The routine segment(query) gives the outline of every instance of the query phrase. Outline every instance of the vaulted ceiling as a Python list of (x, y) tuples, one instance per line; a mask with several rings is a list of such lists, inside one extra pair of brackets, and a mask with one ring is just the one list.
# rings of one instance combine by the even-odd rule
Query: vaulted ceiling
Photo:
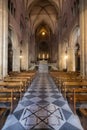
[[(66, 1), (66, 0), (45, 0), (50, 2), (53, 3), (60, 8), (62, 7), (63, 1)], [(25, 7), (28, 8), (34, 2), (38, 0), (24, 0), (24, 3), (25, 3)], [(40, 0), (41, 2), (42, 0)], [(44, 1), (44, 0), (43, 1)]]
[[(31, 46), (33, 46), (33, 50), (35, 46), (35, 56), (37, 60), (38, 55), (40, 55), (45, 54), (45, 53), (49, 55), (50, 59), (50, 61), (53, 60), (51, 61), (56, 61), (57, 59), (57, 52), (58, 46), (57, 48), (58, 40), (58, 33), (59, 23), (60, 23), (59, 21), (61, 17), (60, 16), (62, 8), (62, 5), (65, 0), (25, 0), (25, 4), (27, 17), (29, 28), (30, 39), (30, 43), (32, 43)], [(34, 43), (35, 41), (35, 45)]]
[(31, 28), (31, 30), (35, 32), (35, 30), (36, 30), (38, 26), (44, 25), (47, 26), (45, 25), (49, 26), (49, 27), (53, 33), (54, 32), (55, 32), (56, 27), (57, 29), (58, 23), (59, 13), (62, 7), (62, 4), (63, 0), (25, 0), (25, 4), (26, 10), (29, 20)]

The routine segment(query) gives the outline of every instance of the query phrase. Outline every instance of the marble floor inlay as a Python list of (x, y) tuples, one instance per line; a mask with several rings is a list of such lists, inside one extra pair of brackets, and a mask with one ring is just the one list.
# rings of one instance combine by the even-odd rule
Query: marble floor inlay
[(71, 110), (67, 102), (62, 96), (62, 95), (58, 90), (52, 79), (49, 75), (50, 74), (38, 74), (29, 87), (27, 91), (24, 95), (22, 99), (23, 100), (20, 100), (16, 108), (13, 113), (9, 115), (6, 121), (2, 130), (83, 130), (83, 129), (80, 123), (78, 116), (74, 115)]

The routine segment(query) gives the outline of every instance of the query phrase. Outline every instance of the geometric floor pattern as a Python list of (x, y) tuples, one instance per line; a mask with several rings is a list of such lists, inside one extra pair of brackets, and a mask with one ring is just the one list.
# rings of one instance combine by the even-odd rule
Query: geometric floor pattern
[(20, 100), (16, 108), (13, 113), (9, 115), (2, 130), (83, 130), (78, 117), (72, 113), (72, 112), (66, 100), (65, 101), (62, 95), (58, 90), (52, 79), (49, 75), (50, 74), (38, 74), (29, 87), (27, 91), (24, 95), (22, 99), (23, 100)]

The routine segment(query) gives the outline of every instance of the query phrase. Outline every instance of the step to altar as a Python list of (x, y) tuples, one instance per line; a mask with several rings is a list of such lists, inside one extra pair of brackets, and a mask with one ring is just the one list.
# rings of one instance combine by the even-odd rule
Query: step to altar
[(42, 61), (39, 61), (39, 65), (38, 69), (39, 73), (48, 73), (48, 62), (44, 60), (40, 60)]

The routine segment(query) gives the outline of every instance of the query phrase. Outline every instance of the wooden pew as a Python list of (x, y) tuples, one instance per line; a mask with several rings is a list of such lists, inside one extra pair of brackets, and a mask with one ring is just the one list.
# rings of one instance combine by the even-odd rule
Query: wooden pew
[(87, 118), (87, 108), (80, 108), (79, 110), (83, 116)]
[(64, 91), (62, 91), (64, 95), (65, 99), (67, 94), (67, 93), (71, 91), (72, 93), (72, 89), (77, 88), (81, 88), (85, 86), (87, 87), (87, 81), (79, 81), (75, 80), (77, 81), (73, 81), (69, 82), (71, 81), (65, 82), (63, 82), (63, 89), (62, 90)]
[(70, 78), (72, 77), (68, 78), (70, 77), (66, 78), (61, 78), (61, 80), (59, 80), (59, 89), (61, 93), (64, 88), (64, 83), (67, 82), (82, 82), (83, 81), (82, 77), (78, 77)]
[(32, 73), (26, 72), (28, 73), (24, 72), (22, 73), (16, 72), (12, 72), (14, 73), (10, 73), (10, 77), (9, 75), (4, 78), (4, 81), (1, 81), (0, 84), (0, 94), (1, 92), (0, 97), (0, 101), (4, 102), (8, 102), (8, 100), (11, 104), (11, 108), (10, 108), (12, 112), (13, 106), (13, 99), (16, 99), (17, 95), (18, 92), (21, 100), (22, 95), (22, 91), (26, 88), (27, 88), (28, 84), (31, 83), (32, 79), (34, 78), (35, 72), (30, 72)]
[[(6, 108), (10, 108), (10, 112), (12, 112), (13, 108), (14, 96), (13, 92), (14, 93), (13, 89), (1, 88), (0, 89), (0, 102), (3, 103), (10, 103), (10, 106), (6, 106)], [(4, 108), (2, 107), (4, 106), (0, 105), (1, 108)]]
[(19, 93), (19, 96), (21, 100), (22, 94), (23, 83), (21, 82), (5, 82), (3, 81), (1, 82), (0, 83), (1, 88), (3, 85), (4, 88), (11, 89), (16, 93)]
[(58, 87), (58, 88), (61, 93), (62, 90), (63, 82), (67, 82), (78, 81), (82, 81), (83, 80), (81, 76), (76, 77), (78, 76), (74, 75), (76, 76), (68, 75), (64, 75), (66, 74), (62, 75), (61, 75), (57, 77), (55, 77), (54, 81)]
[(24, 91), (25, 92), (29, 83), (28, 80), (29, 79), (23, 79), (22, 77), (22, 79), (10, 77), (7, 77), (6, 79), (5, 77), (3, 81), (6, 82), (22, 82), (23, 84), (22, 91)]
[(19, 75), (24, 76), (28, 76), (32, 77), (36, 75), (34, 74), (37, 72), (28, 72), (24, 71), (26, 72), (11, 72), (10, 71), (9, 76), (21, 76)]
[(87, 81), (79, 81), (81, 82), (77, 81), (75, 82), (65, 82), (63, 83), (64, 87), (64, 95), (65, 99), (66, 97), (70, 97), (68, 98), (73, 101), (74, 111), (75, 114), (76, 112), (76, 103), (78, 102), (82, 102), (86, 101), (87, 103)]
[(75, 88), (73, 93), (74, 95), (73, 94), (74, 99), (73, 97), (74, 103), (74, 113), (76, 113), (76, 103), (79, 103), (77, 102), (82, 103), (86, 103), (87, 105), (87, 88)]
[(23, 80), (27, 80), (27, 83), (30, 84), (31, 82), (31, 77), (27, 76), (6, 76), (4, 79), (4, 80), (9, 78), (10, 79), (14, 79)]
[(10, 76), (6, 76), (4, 79), (5, 83), (6, 81), (9, 82), (15, 82), (13, 81), (18, 82), (20, 81), (23, 82), (25, 87), (25, 92), (28, 86), (31, 82), (33, 80), (34, 76), (29, 76), (27, 73), (27, 75), (24, 73), (20, 73), (16, 75), (13, 74), (13, 77), (12, 75)]

